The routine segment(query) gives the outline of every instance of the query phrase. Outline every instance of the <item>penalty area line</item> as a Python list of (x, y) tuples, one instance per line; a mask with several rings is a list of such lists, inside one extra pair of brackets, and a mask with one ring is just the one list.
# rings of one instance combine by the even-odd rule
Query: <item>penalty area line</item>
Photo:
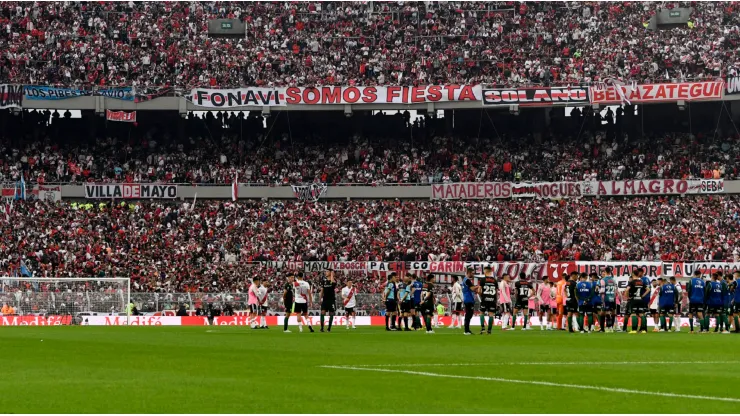
[(673, 393), (659, 392), (597, 386), (560, 383), (544, 381), (511, 379), (492, 377), (476, 376), (456, 375), (406, 370), (393, 370), (381, 368), (374, 368), (350, 366), (318, 366), (321, 368), (358, 371), (365, 371), (389, 373), (414, 375), (438, 378), (446, 378), (472, 380), (489, 381), (505, 383), (531, 385), (553, 387), (561, 387), (577, 389), (602, 391), (612, 393), (635, 394), (664, 397), (677, 398), (681, 398), (740, 403), (740, 398), (707, 396)]
[(658, 365), (687, 364), (700, 364), (704, 365), (711, 364), (740, 364), (740, 361), (633, 361), (611, 362), (554, 362), (517, 362), (485, 363), (426, 363), (408, 364), (404, 363), (398, 364), (355, 365), (353, 367), (377, 368), (390, 367), (396, 368), (401, 367), (414, 367), (425, 366), (448, 367), (471, 366), (564, 366), (587, 365), (647, 365), (651, 364)]

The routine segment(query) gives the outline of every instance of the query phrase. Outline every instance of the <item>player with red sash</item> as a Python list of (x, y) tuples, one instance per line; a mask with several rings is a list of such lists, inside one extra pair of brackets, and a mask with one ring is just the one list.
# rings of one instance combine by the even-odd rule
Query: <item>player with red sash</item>
[(355, 324), (356, 317), (356, 313), (354, 309), (356, 306), (356, 290), (353, 286), (353, 282), (349, 279), (346, 283), (346, 287), (342, 289), (341, 293), (345, 312), (346, 322), (346, 326), (348, 330), (351, 324), (352, 329), (356, 329)]

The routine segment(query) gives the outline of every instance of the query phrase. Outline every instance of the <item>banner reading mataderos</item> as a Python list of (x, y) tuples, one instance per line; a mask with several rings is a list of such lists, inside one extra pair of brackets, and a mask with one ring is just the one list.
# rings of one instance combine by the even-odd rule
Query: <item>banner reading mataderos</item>
[(19, 108), (22, 106), (23, 90), (23, 86), (19, 85), (5, 84), (0, 84), (0, 109), (13, 108)]
[[(618, 104), (623, 102), (623, 98), (631, 103), (671, 102), (684, 101), (711, 100), (721, 99), (723, 95), (724, 81), (710, 81), (708, 82), (694, 82), (672, 83), (650, 84), (638, 85), (634, 88), (627, 84), (619, 86), (609, 85), (602, 89), (593, 87), (589, 89), (591, 104)], [(615, 88), (621, 88), (621, 92)]]
[(693, 180), (657, 179), (649, 180), (609, 181), (592, 181), (583, 183), (583, 195), (615, 196), (656, 195), (681, 194), (693, 194), (724, 193), (724, 181), (720, 179), (716, 180), (711, 179)]
[(490, 89), (483, 89), (483, 105), (490, 105), (515, 104), (522, 106), (547, 106), (555, 104), (589, 104), (589, 95), (587, 87), (570, 87), (566, 88), (544, 87), (539, 88)]
[(43, 86), (24, 86), (24, 98), (30, 100), (58, 100), (78, 97), (89, 96), (93, 95), (93, 91), (65, 88), (59, 88)]
[(110, 199), (114, 198), (119, 199), (172, 199), (177, 197), (177, 185), (139, 184), (84, 184), (86, 199)]
[(225, 108), (245, 106), (323, 105), (332, 104), (403, 104), (449, 102), (469, 102), (482, 101), (482, 86), (462, 85), (446, 85), (444, 86), (423, 86), (417, 87), (395, 86), (334, 86), (312, 87), (264, 88), (253, 87), (234, 89), (208, 89), (198, 88), (191, 90), (187, 99), (199, 106), (213, 108)]
[(432, 184), (432, 199), (498, 199), (516, 197), (526, 197), (556, 199), (579, 197), (583, 195), (581, 182), (547, 182), (525, 183), (497, 182), (465, 182), (461, 183)]

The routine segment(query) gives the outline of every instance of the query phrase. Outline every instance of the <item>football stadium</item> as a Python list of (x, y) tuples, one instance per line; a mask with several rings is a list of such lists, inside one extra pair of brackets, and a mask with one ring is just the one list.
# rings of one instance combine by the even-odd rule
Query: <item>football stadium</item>
[(363, 1), (227, 2), (60, 2), (3, 1), (0, 5), (0, 364), (6, 388), (0, 399), (2, 413), (738, 413), (740, 323), (740, 4), (734, 2)]

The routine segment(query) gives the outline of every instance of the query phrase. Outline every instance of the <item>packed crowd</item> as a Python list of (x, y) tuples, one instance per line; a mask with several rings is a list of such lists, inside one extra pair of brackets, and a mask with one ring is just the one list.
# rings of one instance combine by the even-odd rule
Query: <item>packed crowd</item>
[[(387, 261), (440, 260), (461, 261), (634, 260), (693, 260), (740, 261), (740, 196), (698, 196), (681, 198), (623, 198), (559, 200), (421, 201), (348, 201), (305, 204), (292, 201), (241, 201), (237, 203), (208, 201), (177, 203), (110, 203), (80, 204), (73, 202), (17, 201), (0, 228), (0, 274), (15, 275), (22, 260), (36, 276), (131, 276), (134, 291), (165, 292), (246, 291), (249, 277), (257, 275), (276, 276), (283, 272), (250, 263), (256, 261), (368, 260)], [(339, 279), (354, 278), (360, 292), (376, 292), (382, 288), (381, 276), (359, 272)]]
[(319, 140), (288, 140), (287, 136), (274, 142), (237, 140), (227, 137), (217, 144), (210, 137), (191, 137), (181, 142), (167, 137), (147, 136), (136, 142), (103, 138), (84, 147), (39, 141), (27, 142), (19, 149), (0, 139), (0, 183), (18, 181), (22, 172), (29, 183), (150, 182), (206, 184), (229, 184), (237, 176), (240, 183), (272, 185), (318, 182), (330, 184), (373, 184), (508, 181), (610, 180), (664, 178), (740, 178), (740, 136), (676, 133), (657, 136), (610, 138), (604, 133), (584, 132), (581, 137), (559, 136), (544, 139), (539, 143), (531, 139), (505, 135), (493, 139), (483, 138), (435, 137), (428, 141), (412, 141), (405, 139), (393, 143), (356, 136), (341, 143), (325, 143)]
[[(273, 86), (348, 85), (414, 85), (460, 83), (514, 85), (541, 83), (571, 84), (617, 77), (644, 82), (659, 82), (674, 79), (705, 79), (730, 74), (737, 70), (740, 14), (736, 2), (375, 2), (28, 2), (7, 1), (0, 4), (0, 82), (61, 85), (82, 87), (115, 85), (192, 87), (197, 86), (231, 87), (248, 85)], [(644, 25), (658, 8), (694, 7), (689, 24), (668, 30), (650, 31)], [(246, 35), (233, 39), (208, 37), (207, 22), (214, 18), (237, 18), (246, 23)]]

